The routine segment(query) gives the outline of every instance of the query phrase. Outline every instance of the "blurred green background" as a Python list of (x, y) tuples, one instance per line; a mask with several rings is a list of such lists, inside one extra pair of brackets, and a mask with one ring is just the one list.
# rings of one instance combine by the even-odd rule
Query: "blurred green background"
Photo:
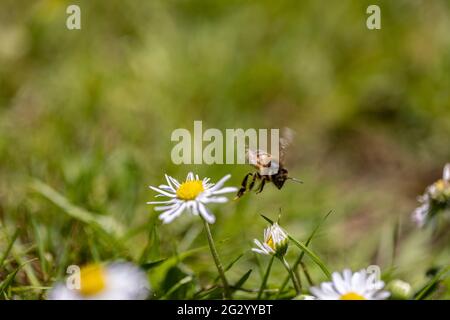
[[(426, 270), (450, 263), (449, 230), (417, 230), (410, 220), (411, 211), (417, 206), (416, 196), (441, 175), (444, 164), (450, 160), (450, 2), (445, 0), (351, 1), (199, 1), (56, 1), (30, 1), (2, 0), (0, 8), (0, 257), (19, 229), (13, 248), (0, 270), (0, 281), (23, 263), (5, 298), (45, 298), (45, 288), (64, 275), (67, 265), (127, 258), (139, 263), (159, 260), (207, 244), (199, 220), (187, 214), (170, 225), (161, 226), (152, 207), (146, 204), (155, 194), (147, 186), (163, 184), (164, 172), (183, 180), (189, 169), (217, 180), (229, 172), (233, 175), (228, 185), (238, 185), (251, 167), (239, 165), (176, 166), (170, 162), (171, 132), (177, 128), (193, 129), (193, 120), (202, 120), (204, 128), (293, 128), (297, 134), (286, 164), (292, 176), (303, 179), (303, 186), (288, 182), (280, 192), (270, 185), (260, 195), (248, 194), (240, 200), (212, 208), (218, 218), (213, 230), (224, 265), (245, 254), (227, 274), (233, 282), (250, 269), (254, 269), (245, 287), (258, 287), (267, 259), (251, 254), (252, 238), (261, 238), (265, 224), (259, 213), (275, 218), (282, 212), (281, 224), (300, 240), (304, 240), (329, 210), (333, 212), (311, 245), (332, 270), (359, 269), (377, 263), (393, 277), (409, 281), (417, 289), (426, 282)], [(208, 250), (200, 250), (181, 261), (149, 272), (157, 297), (175, 281), (190, 273), (195, 279), (169, 296), (192, 298), (195, 291), (208, 286), (216, 275)], [(86, 221), (65, 201), (85, 210), (96, 219), (109, 216), (122, 226), (113, 236)], [(370, 3), (381, 6), (382, 30), (371, 31), (366, 28), (366, 8)], [(82, 30), (66, 29), (66, 6), (77, 3), (81, 8)], [(285, 276), (282, 266), (275, 263), (269, 286), (276, 287)], [(324, 280), (320, 271), (308, 260), (314, 280)], [(293, 247), (287, 257), (292, 260), (298, 253)], [(445, 290), (435, 297), (450, 297)]]

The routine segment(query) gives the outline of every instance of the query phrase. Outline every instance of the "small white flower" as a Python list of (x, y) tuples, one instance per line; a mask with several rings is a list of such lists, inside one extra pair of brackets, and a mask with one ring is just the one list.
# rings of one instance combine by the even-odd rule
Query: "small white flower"
[(445, 165), (443, 172), (443, 177), (431, 185), (427, 187), (424, 194), (418, 197), (418, 201), (422, 204), (417, 208), (415, 209), (412, 215), (412, 219), (418, 227), (423, 227), (432, 217), (436, 213), (441, 210), (447, 210), (450, 206), (450, 163)]
[(224, 203), (229, 200), (225, 197), (220, 195), (237, 191), (236, 187), (223, 187), (224, 183), (232, 176), (228, 175), (224, 177), (215, 184), (210, 182), (209, 178), (200, 179), (199, 176), (190, 172), (187, 176), (186, 181), (181, 183), (169, 176), (165, 174), (167, 185), (161, 185), (157, 187), (150, 186), (150, 188), (159, 193), (156, 197), (164, 196), (171, 199), (163, 201), (156, 201), (146, 202), (149, 204), (155, 204), (160, 206), (155, 207), (155, 211), (164, 211), (159, 217), (164, 223), (169, 223), (182, 214), (185, 209), (196, 215), (200, 214), (207, 222), (211, 224), (215, 222), (215, 217), (204, 204), (213, 203)]
[(130, 263), (119, 262), (108, 265), (92, 264), (81, 268), (79, 276), (79, 288), (69, 288), (68, 283), (57, 283), (51, 290), (48, 295), (48, 300), (141, 300), (146, 299), (150, 291), (148, 280), (146, 274), (136, 266)]
[(254, 243), (256, 244), (258, 248), (252, 248), (252, 252), (253, 251), (260, 254), (269, 255), (273, 255), (282, 256), (286, 253), (288, 246), (288, 236), (286, 232), (276, 223), (275, 223), (270, 226), (264, 230), (264, 239), (262, 244), (258, 239), (254, 239)]
[(342, 274), (335, 272), (332, 275), (332, 282), (324, 282), (319, 286), (310, 288), (311, 293), (320, 300), (383, 300), (389, 297), (390, 293), (382, 290), (384, 287), (384, 282), (377, 279), (377, 275), (373, 273), (368, 274), (366, 270), (362, 270), (353, 274), (351, 270), (347, 269), (342, 272)]
[(415, 224), (419, 227), (423, 227), (426, 224), (430, 209), (431, 204), (431, 200), (430, 200), (428, 195), (426, 193), (425, 195), (418, 197), (418, 201), (423, 204), (422, 205), (416, 208), (413, 213), (412, 215), (412, 219)]
[(443, 173), (443, 180), (450, 182), (450, 163), (447, 163), (444, 168)]

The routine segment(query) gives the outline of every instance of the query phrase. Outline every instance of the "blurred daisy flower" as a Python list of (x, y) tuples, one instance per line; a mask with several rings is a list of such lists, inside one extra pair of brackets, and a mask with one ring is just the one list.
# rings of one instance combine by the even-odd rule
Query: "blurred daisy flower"
[(286, 232), (277, 224), (279, 223), (274, 223), (264, 230), (264, 239), (262, 244), (258, 239), (254, 239), (254, 243), (256, 244), (258, 248), (252, 248), (252, 252), (253, 251), (260, 254), (269, 255), (273, 255), (281, 257), (285, 255), (288, 247), (288, 236)]
[(148, 280), (146, 274), (136, 266), (130, 263), (118, 262), (107, 265), (97, 264), (90, 264), (79, 269), (79, 273), (75, 273), (68, 277), (66, 283), (60, 283), (55, 285), (49, 293), (48, 299), (53, 300), (143, 300), (147, 298), (150, 290)]
[(418, 197), (418, 200), (422, 205), (415, 209), (411, 217), (418, 227), (422, 227), (426, 225), (438, 212), (450, 209), (450, 163), (445, 165), (443, 172), (443, 177), (431, 185), (427, 187), (424, 194)]
[(227, 175), (215, 184), (210, 182), (209, 178), (200, 179), (199, 176), (190, 172), (184, 182), (180, 182), (165, 174), (167, 185), (161, 185), (157, 187), (150, 186), (151, 189), (159, 193), (156, 197), (167, 197), (171, 199), (163, 201), (156, 201), (146, 202), (149, 204), (161, 205), (154, 208), (157, 211), (164, 211), (159, 217), (164, 223), (170, 223), (186, 210), (190, 211), (194, 215), (200, 214), (207, 222), (211, 224), (215, 222), (215, 216), (209, 210), (206, 205), (210, 203), (224, 203), (229, 200), (225, 197), (220, 195), (237, 191), (236, 187), (223, 187), (224, 183), (232, 176)]
[(390, 293), (382, 290), (384, 287), (384, 282), (377, 279), (377, 273), (368, 273), (364, 269), (358, 272), (353, 273), (348, 268), (341, 273), (335, 272), (332, 275), (332, 282), (324, 282), (319, 286), (310, 288), (310, 292), (319, 300), (382, 300), (387, 299), (390, 295)]

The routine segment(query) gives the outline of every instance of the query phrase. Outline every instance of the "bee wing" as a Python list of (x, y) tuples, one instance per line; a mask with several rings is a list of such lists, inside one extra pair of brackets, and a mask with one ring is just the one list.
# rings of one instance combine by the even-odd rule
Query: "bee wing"
[(295, 134), (294, 130), (287, 127), (286, 127), (284, 128), (283, 128), (281, 137), (279, 141), (279, 149), (280, 147), (279, 154), (279, 162), (282, 163), (284, 162), (285, 158), (286, 151), (292, 143), (294, 139)]
[(256, 166), (258, 162), (258, 151), (257, 151), (250, 149), (247, 148), (247, 160), (250, 165)]

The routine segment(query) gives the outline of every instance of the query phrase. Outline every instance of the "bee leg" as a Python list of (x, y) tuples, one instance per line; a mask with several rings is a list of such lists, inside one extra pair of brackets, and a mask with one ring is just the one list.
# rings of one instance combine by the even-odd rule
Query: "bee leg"
[(247, 189), (247, 187), (248, 177), (253, 175), (252, 173), (248, 173), (244, 178), (241, 184), (241, 188), (239, 189), (237, 194), (235, 198), (236, 199), (237, 199), (243, 196)]
[(255, 173), (253, 176), (253, 177), (248, 189), (250, 191), (252, 190), (255, 184), (256, 180), (261, 178), (260, 174), (259, 173)]
[(262, 192), (264, 188), (266, 181), (266, 179), (262, 179), (262, 180), (259, 186), (257, 191), (256, 192), (257, 194)]

